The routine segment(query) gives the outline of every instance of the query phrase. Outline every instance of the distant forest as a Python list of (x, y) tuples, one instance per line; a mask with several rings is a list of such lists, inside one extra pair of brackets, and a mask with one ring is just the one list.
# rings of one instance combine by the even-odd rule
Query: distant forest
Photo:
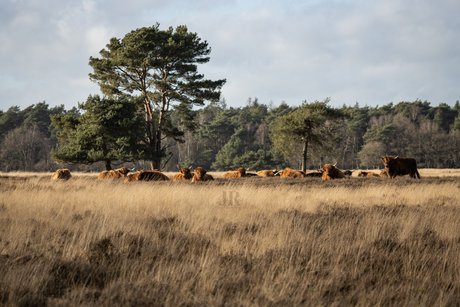
[[(308, 169), (316, 169), (326, 163), (336, 163), (340, 169), (351, 169), (384, 168), (379, 157), (389, 155), (415, 158), (419, 168), (460, 168), (460, 105), (458, 100), (453, 107), (443, 103), (435, 107), (427, 101), (416, 100), (411, 102), (390, 103), (380, 107), (361, 106), (357, 103), (353, 106), (343, 106), (339, 108), (345, 115), (341, 127), (334, 139), (333, 150), (311, 147), (308, 151)], [(274, 151), (270, 137), (274, 120), (278, 117), (289, 114), (298, 108), (282, 103), (278, 105), (260, 103), (257, 98), (249, 98), (244, 107), (235, 108), (227, 106), (225, 100), (211, 103), (202, 109), (195, 111), (196, 131), (185, 131), (182, 142), (171, 139), (166, 139), (170, 159), (164, 171), (175, 171), (179, 167), (200, 166), (213, 171), (228, 170), (244, 167), (252, 171), (265, 169), (300, 168), (302, 148), (287, 157), (278, 152)], [(73, 171), (104, 171), (104, 162), (98, 162), (91, 165), (65, 165), (53, 163), (49, 155), (58, 143), (56, 136), (58, 129), (51, 124), (50, 116), (55, 114), (68, 115), (78, 118), (81, 114), (76, 107), (66, 111), (63, 105), (50, 108), (46, 101), (29, 106), (23, 110), (16, 106), (0, 112), (0, 171), (53, 171), (59, 168), (68, 168)], [(139, 169), (149, 169), (147, 161), (137, 161), (123, 165)], [(172, 123), (179, 123), (179, 117), (173, 112), (170, 119)]]

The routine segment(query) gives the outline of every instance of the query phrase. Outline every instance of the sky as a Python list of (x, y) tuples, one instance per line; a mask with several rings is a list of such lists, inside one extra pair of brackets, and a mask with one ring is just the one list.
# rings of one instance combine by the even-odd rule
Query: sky
[(283, 102), (295, 106), (304, 102), (322, 101), (329, 97), (331, 106), (354, 105), (382, 106), (392, 102), (423, 100), (431, 102), (432, 107), (444, 102), (453, 106), (460, 96), (460, 1), (456, 0), (257, 0), (37, 0), (1, 0), (0, 5), (0, 110), (6, 111), (13, 106), (25, 107), (44, 101), (52, 107), (63, 104), (67, 110), (87, 100), (89, 95), (100, 94), (99, 86), (88, 78), (93, 69), (88, 64), (90, 57), (99, 57), (99, 53), (113, 37), (120, 39), (133, 30), (158, 24), (162, 30), (185, 24), (190, 32), (194, 32), (211, 47), (210, 62), (198, 66), (198, 71), (210, 80), (227, 79), (222, 89), (222, 96), (230, 107), (243, 107), (249, 99), (257, 98), (259, 102), (276, 106)]

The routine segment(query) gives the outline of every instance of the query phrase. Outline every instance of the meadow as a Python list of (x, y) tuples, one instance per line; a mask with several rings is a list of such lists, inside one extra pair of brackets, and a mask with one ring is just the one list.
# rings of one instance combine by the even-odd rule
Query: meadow
[(0, 304), (7, 306), (456, 306), (460, 304), (460, 172), (456, 170), (422, 170), (420, 181), (401, 176), (392, 180), (384, 178), (350, 178), (324, 182), (319, 178), (294, 179), (274, 178), (222, 179), (222, 173), (212, 173), (217, 179), (213, 182), (198, 183), (182, 182), (141, 182), (125, 183), (121, 180), (96, 181), (97, 174), (75, 173), (69, 181), (49, 181), (51, 173), (0, 173)]

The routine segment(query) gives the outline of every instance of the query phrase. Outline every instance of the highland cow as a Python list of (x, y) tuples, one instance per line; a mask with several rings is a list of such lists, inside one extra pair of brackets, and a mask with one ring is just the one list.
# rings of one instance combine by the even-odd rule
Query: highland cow
[(379, 175), (380, 177), (384, 177), (388, 178), (388, 172), (386, 170), (382, 170)]
[(286, 168), (286, 169), (280, 172), (280, 177), (283, 178), (303, 178), (307, 175), (302, 171), (296, 170), (290, 168)]
[(373, 172), (359, 171), (357, 175), (357, 177), (380, 177), (379, 174)]
[(132, 174), (127, 175), (124, 179), (124, 182), (129, 182), (138, 181), (138, 176), (145, 171), (141, 170), (140, 171)]
[(116, 170), (104, 171), (99, 174), (98, 179), (98, 180), (109, 179), (117, 179), (122, 177), (126, 177), (126, 176), (130, 170), (131, 169), (125, 168), (127, 167), (123, 167), (121, 168)]
[(344, 178), (345, 176), (342, 171), (335, 166), (336, 165), (327, 164), (322, 167), (322, 180), (330, 180), (335, 179)]
[(412, 178), (416, 178), (420, 179), (420, 175), (417, 169), (417, 164), (415, 159), (411, 158), (404, 158), (397, 156), (387, 156), (381, 158), (381, 159), (385, 166), (385, 170), (386, 170), (390, 179), (394, 178), (397, 176), (408, 175)]
[(168, 176), (164, 175), (164, 174), (157, 170), (153, 170), (149, 171), (145, 171), (138, 175), (138, 181), (166, 181), (170, 180)]
[(197, 167), (194, 172), (194, 175), (192, 181), (193, 182), (204, 181), (202, 182), (214, 180), (214, 178), (210, 175), (205, 172), (207, 172), (204, 168), (200, 167)]
[(67, 180), (71, 178), (71, 174), (69, 170), (67, 169), (59, 169), (51, 176), (51, 180)]
[(178, 171), (180, 172), (174, 175), (173, 181), (182, 180), (189, 180), (193, 178), (193, 174), (191, 172), (191, 168), (182, 168)]
[(275, 175), (279, 172), (276, 170), (263, 170), (258, 172), (257, 171), (257, 176), (264, 177), (272, 177), (277, 176)]
[(241, 167), (236, 171), (229, 171), (223, 175), (223, 178), (238, 178), (245, 177), (246, 175), (246, 169)]

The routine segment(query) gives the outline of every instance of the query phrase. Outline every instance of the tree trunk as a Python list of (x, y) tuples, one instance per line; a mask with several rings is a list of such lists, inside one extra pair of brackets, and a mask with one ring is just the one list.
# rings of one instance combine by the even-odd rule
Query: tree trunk
[(107, 159), (105, 159), (105, 167), (107, 171), (112, 170), (111, 165), (111, 160)]
[(305, 172), (306, 172), (307, 153), (308, 147), (308, 139), (305, 139), (304, 141), (304, 145), (302, 155), (302, 171)]

